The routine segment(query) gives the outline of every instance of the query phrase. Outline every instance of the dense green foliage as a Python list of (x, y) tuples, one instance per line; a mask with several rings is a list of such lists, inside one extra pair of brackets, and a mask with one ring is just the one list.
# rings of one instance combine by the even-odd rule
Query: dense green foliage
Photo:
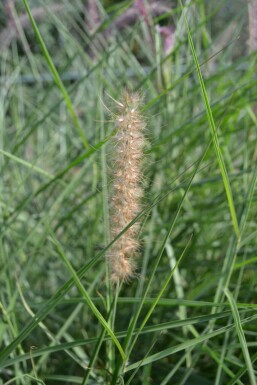
[[(54, 1), (18, 0), (12, 12), (13, 31), (3, 4), (0, 20), (0, 167), (0, 223), (0, 384), (76, 384), (209, 385), (256, 384), (257, 308), (256, 300), (257, 178), (257, 138), (256, 53), (248, 50), (248, 8), (246, 2), (225, 0), (214, 2), (203, 0), (180, 1), (162, 3), (168, 8), (160, 15), (142, 14), (131, 24), (120, 26), (119, 21), (134, 6), (132, 2), (97, 2), (98, 25), (90, 25), (84, 0), (59, 1), (60, 9), (53, 9)], [(141, 251), (138, 260), (138, 277), (115, 288), (111, 283), (105, 257), (111, 241), (109, 227), (109, 198), (111, 187), (110, 169), (115, 150), (110, 140), (116, 129), (111, 114), (124, 89), (141, 91), (145, 101), (142, 111), (147, 123), (147, 145), (144, 164), (145, 188), (140, 234)], [(7, 24), (13, 35), (8, 44), (2, 41)], [(39, 18), (34, 10), (46, 3)]]

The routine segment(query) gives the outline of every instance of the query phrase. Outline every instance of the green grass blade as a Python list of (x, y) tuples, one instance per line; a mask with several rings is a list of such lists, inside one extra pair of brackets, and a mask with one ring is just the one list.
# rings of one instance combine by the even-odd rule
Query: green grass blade
[(178, 352), (185, 350), (191, 347), (193, 347), (200, 343), (212, 338), (218, 335), (225, 333), (225, 331), (232, 329), (232, 326), (226, 326), (215, 331), (199, 337), (187, 341), (173, 347), (168, 348), (164, 350), (147, 357), (143, 360), (138, 361), (130, 365), (125, 368), (125, 372), (135, 369), (139, 366), (144, 366), (160, 360)]
[(251, 205), (253, 201), (255, 188), (256, 187), (257, 179), (257, 164), (253, 172), (253, 174), (247, 195), (245, 198), (246, 206), (241, 217), (240, 222), (240, 235), (242, 238), (242, 236), (244, 232), (248, 217), (250, 210)]
[(231, 307), (231, 311), (234, 319), (236, 329), (238, 337), (242, 350), (247, 368), (249, 376), (250, 384), (252, 385), (256, 385), (257, 383), (253, 368), (250, 354), (248, 349), (246, 340), (242, 326), (242, 324), (237, 307), (236, 303), (231, 293), (228, 288), (224, 288), (224, 292), (229, 302)]
[[(240, 379), (242, 375), (244, 375), (247, 371), (247, 367), (245, 364), (237, 373), (234, 377), (227, 385), (235, 385), (237, 383), (238, 379)], [(251, 358), (252, 363), (254, 363), (257, 359), (257, 353), (255, 353)]]
[[(180, 328), (184, 326), (195, 325), (202, 323), (205, 323), (211, 320), (224, 318), (229, 316), (231, 314), (230, 311), (224, 311), (224, 312), (202, 316), (193, 317), (185, 320), (180, 320), (170, 321), (154, 325), (145, 326), (145, 327), (141, 332), (141, 334), (147, 334), (154, 333), (177, 328)], [(38, 357), (42, 356), (46, 353), (49, 354), (60, 351), (71, 349), (75, 347), (94, 344), (99, 342), (100, 338), (102, 338), (102, 334), (98, 337), (94, 337), (86, 339), (78, 339), (72, 342), (58, 343), (58, 345), (53, 345), (35, 350), (33, 353), (33, 357)], [(30, 359), (30, 353), (26, 353), (7, 360), (0, 367), (7, 367), (12, 365), (15, 363), (25, 361)], [(120, 339), (126, 337), (127, 331), (128, 330), (117, 332), (116, 337)], [(111, 337), (107, 335), (103, 336), (103, 341), (110, 340)], [(138, 332), (138, 329), (135, 329), (134, 334), (135, 336)]]
[(78, 289), (79, 289), (83, 297), (93, 313), (110, 336), (112, 340), (117, 347), (120, 353), (123, 360), (123, 361), (127, 360), (124, 352), (121, 346), (114, 333), (111, 329), (107, 322), (92, 301), (89, 295), (82, 284), (79, 278), (68, 259), (65, 254), (60, 244), (57, 240), (57, 239), (52, 238), (53, 243), (54, 243), (61, 258), (62, 258), (70, 272)]
[[(138, 361), (130, 365), (125, 368), (125, 372), (135, 369), (139, 366), (147, 365), (164, 358), (183, 350), (193, 347), (197, 345), (202, 342), (208, 341), (210, 339), (222, 334), (235, 328), (234, 323), (229, 325), (225, 326), (205, 335), (189, 340), (173, 347), (168, 348), (164, 350), (147, 357), (143, 360)], [(248, 318), (242, 321), (242, 323), (250, 322), (257, 319), (257, 315)]]
[(233, 196), (225, 164), (223, 158), (221, 149), (219, 143), (215, 124), (211, 109), (209, 100), (205, 86), (200, 67), (199, 63), (194, 46), (188, 23), (186, 17), (184, 7), (181, 0), (179, 0), (180, 2), (187, 31), (189, 42), (197, 71), (200, 84), (206, 109), (209, 122), (215, 151), (222, 177), (224, 186), (226, 192), (228, 203), (233, 224), (235, 233), (238, 238), (239, 236), (239, 229), (238, 222), (235, 209)]
[(81, 127), (77, 116), (70, 98), (68, 93), (53, 62), (38, 28), (29, 6), (27, 0), (23, 0), (23, 2), (27, 12), (34, 31), (37, 39), (41, 47), (43, 54), (51, 72), (54, 79), (58, 87), (62, 93), (64, 99), (77, 131), (86, 149), (88, 149), (89, 145), (87, 140)]
[(36, 171), (37, 173), (47, 177), (48, 178), (52, 179), (53, 177), (54, 176), (50, 174), (44, 170), (39, 167), (24, 160), (8, 152), (1, 149), (0, 148), (0, 153), (12, 160), (30, 169), (32, 170), (30, 171)]
[(130, 351), (131, 351), (137, 340), (141, 332), (145, 326), (150, 317), (158, 303), (169, 283), (175, 271), (179, 265), (179, 264), (186, 252), (191, 241), (192, 237), (193, 236), (191, 236), (186, 246), (181, 255), (177, 261), (174, 267), (171, 271), (164, 284), (160, 291), (154, 300), (150, 308), (140, 326), (135, 338), (134, 339), (132, 344), (130, 347)]

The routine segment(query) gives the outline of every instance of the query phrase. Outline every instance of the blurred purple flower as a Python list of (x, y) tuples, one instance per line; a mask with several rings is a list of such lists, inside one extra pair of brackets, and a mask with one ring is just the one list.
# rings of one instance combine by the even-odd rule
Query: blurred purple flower
[(174, 43), (174, 27), (172, 26), (162, 26), (164, 27), (158, 26), (158, 29), (160, 34), (163, 38), (163, 46), (165, 54), (167, 55), (172, 51)]
[(139, 12), (141, 14), (144, 16), (147, 16), (146, 8), (145, 5), (144, 0), (135, 0), (134, 3), (134, 8), (136, 8)]
[(257, 50), (257, 0), (251, 0), (249, 3), (249, 48), (250, 52), (253, 52)]

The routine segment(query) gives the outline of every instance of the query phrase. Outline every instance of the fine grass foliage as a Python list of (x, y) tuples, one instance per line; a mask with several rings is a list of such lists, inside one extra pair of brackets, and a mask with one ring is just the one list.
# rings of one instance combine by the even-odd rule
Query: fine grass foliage
[[(256, 302), (257, 176), (257, 140), (256, 53), (253, 42), (249, 45), (249, 4), (240, 0), (211, 2), (206, 0), (160, 1), (157, 13), (154, 1), (44, 1), (18, 0), (0, 5), (0, 216), (1, 226), (0, 249), (0, 384), (71, 384), (122, 384), (237, 385), (257, 383), (257, 306)], [(120, 272), (121, 260), (116, 259), (117, 254), (132, 265), (126, 273)], [(137, 148), (126, 147), (132, 137), (138, 139)], [(127, 127), (135, 123), (136, 130), (127, 132)], [(119, 160), (126, 151), (131, 155)], [(123, 179), (123, 191), (118, 187)]]

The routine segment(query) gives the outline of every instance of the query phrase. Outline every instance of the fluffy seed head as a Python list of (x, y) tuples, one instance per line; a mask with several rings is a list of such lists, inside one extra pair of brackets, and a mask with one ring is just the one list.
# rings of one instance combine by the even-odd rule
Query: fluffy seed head
[[(118, 109), (115, 118), (118, 130), (116, 135), (113, 140), (113, 158), (111, 167), (112, 171), (112, 181), (111, 208), (110, 222), (111, 234), (114, 239), (139, 213), (142, 207), (140, 202), (143, 195), (143, 191), (141, 183), (143, 178), (142, 171), (142, 164), (143, 150), (145, 143), (144, 132), (145, 128), (145, 124), (140, 112), (140, 107), (142, 99), (140, 93), (134, 93), (124, 92), (121, 102), (117, 102)], [(114, 243), (108, 255), (109, 264), (112, 272), (112, 281), (117, 282), (124, 280), (128, 280), (133, 276), (135, 269), (135, 258), (139, 249), (138, 233), (139, 227), (139, 223), (135, 223)]]

